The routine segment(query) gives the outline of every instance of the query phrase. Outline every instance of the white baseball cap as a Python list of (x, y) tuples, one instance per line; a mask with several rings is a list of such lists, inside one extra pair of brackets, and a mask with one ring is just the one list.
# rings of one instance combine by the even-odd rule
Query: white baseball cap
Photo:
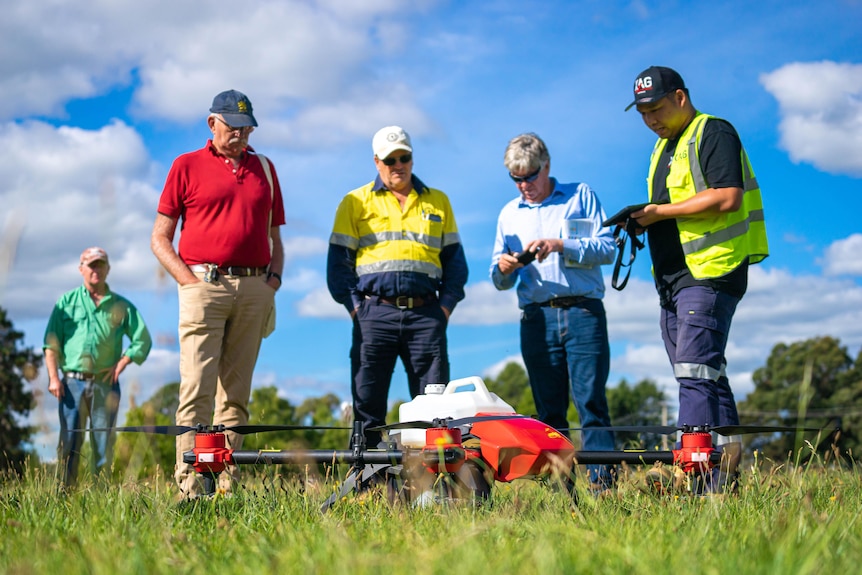
[(393, 152), (397, 150), (404, 150), (412, 153), (412, 148), (409, 135), (399, 126), (388, 126), (379, 130), (374, 136), (372, 141), (372, 145), (375, 156), (379, 159), (385, 159)]

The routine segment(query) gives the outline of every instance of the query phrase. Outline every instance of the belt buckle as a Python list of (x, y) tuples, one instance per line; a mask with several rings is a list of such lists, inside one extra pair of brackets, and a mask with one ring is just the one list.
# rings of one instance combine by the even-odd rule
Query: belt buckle
[(550, 300), (549, 301), (549, 307), (554, 309), (558, 308), (562, 308), (565, 306), (559, 302), (560, 298), (554, 298)]
[[(400, 309), (404, 310), (405, 309), (412, 309), (414, 304), (414, 298), (409, 296), (397, 296), (395, 299), (395, 306)], [(402, 301), (406, 301), (406, 303), (402, 303)]]

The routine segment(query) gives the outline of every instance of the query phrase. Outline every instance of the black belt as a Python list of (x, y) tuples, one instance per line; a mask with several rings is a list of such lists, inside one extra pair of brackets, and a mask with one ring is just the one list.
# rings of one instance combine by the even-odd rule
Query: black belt
[(68, 378), (84, 381), (94, 381), (96, 377), (95, 374), (89, 373), (78, 372), (70, 371), (64, 371), (65, 376)]
[[(437, 299), (433, 296), (398, 296), (392, 297), (376, 296), (379, 301), (396, 307), (400, 309), (411, 309), (423, 306)], [(368, 297), (376, 297), (374, 296), (365, 296)]]
[(563, 297), (555, 298), (538, 304), (541, 307), (546, 307), (567, 309), (584, 303), (590, 299), (584, 296), (567, 296)]

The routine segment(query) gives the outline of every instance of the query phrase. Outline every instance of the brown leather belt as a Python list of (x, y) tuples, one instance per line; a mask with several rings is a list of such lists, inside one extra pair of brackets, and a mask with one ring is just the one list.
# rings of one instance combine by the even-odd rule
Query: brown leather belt
[[(222, 275), (238, 277), (246, 277), (263, 275), (267, 273), (267, 267), (227, 266), (229, 267), (218, 267), (217, 270), (218, 274)], [(204, 263), (188, 266), (192, 272), (205, 273), (207, 272), (207, 267)]]
[(399, 308), (400, 309), (411, 309), (424, 306), (432, 300), (432, 298), (415, 296), (403, 296), (389, 297), (377, 296), (379, 301)]
[(567, 309), (586, 302), (589, 298), (582, 296), (564, 296), (566, 297), (555, 298), (538, 304), (539, 306), (544, 307), (558, 308)]

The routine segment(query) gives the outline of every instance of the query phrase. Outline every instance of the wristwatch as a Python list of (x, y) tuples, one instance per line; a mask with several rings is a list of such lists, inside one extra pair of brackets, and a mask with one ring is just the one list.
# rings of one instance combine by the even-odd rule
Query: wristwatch
[(282, 280), (281, 275), (275, 272), (272, 271), (268, 272), (266, 278), (268, 282), (273, 277), (277, 279), (279, 283), (279, 288), (282, 284)]

